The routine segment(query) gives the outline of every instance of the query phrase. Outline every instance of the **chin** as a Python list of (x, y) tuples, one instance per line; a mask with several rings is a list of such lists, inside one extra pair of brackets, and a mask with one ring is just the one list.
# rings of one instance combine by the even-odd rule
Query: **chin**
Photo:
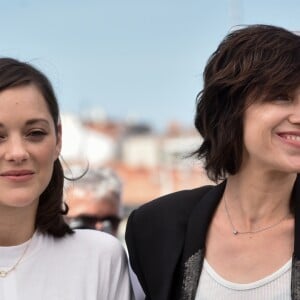
[(9, 206), (16, 208), (24, 208), (29, 207), (33, 205), (33, 202), (31, 198), (30, 202), (28, 199), (13, 199), (15, 200), (9, 203), (6, 202), (6, 205)]
[(31, 196), (22, 195), (10, 194), (12, 195), (4, 196), (6, 195), (1, 195), (1, 198), (6, 200), (3, 201), (2, 202), (0, 198), (0, 205), (1, 205), (13, 208), (23, 208), (36, 206), (35, 202), (36, 203), (37, 201), (32, 198), (32, 194)]
[(285, 169), (284, 172), (293, 175), (291, 174), (296, 174), (300, 173), (300, 165), (298, 166), (294, 166), (296, 165), (292, 166), (288, 168)]
[(280, 172), (292, 174), (296, 173), (300, 173), (300, 159), (278, 159), (277, 163), (275, 163), (274, 168), (275, 171), (276, 169)]

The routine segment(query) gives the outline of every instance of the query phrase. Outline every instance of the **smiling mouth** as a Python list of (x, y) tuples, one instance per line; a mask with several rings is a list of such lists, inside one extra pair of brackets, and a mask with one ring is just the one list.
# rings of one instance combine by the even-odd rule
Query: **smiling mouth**
[(287, 140), (295, 141), (300, 142), (300, 136), (298, 135), (294, 135), (288, 134), (286, 135), (280, 135), (281, 137)]

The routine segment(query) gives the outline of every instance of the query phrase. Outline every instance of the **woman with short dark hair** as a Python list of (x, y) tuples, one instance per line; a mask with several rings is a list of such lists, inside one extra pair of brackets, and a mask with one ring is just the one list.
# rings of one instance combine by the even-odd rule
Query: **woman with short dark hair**
[(298, 176), (300, 169), (300, 36), (283, 28), (266, 25), (253, 25), (240, 28), (228, 34), (210, 58), (204, 71), (204, 89), (198, 94), (195, 125), (204, 141), (195, 153), (203, 162), (209, 178), (218, 184), (174, 193), (152, 201), (133, 212), (129, 219), (126, 236), (132, 266), (139, 279), (148, 299), (158, 300), (177, 299), (185, 300), (216, 299), (220, 300), (251, 299), (287, 299), (300, 300), (300, 180)]

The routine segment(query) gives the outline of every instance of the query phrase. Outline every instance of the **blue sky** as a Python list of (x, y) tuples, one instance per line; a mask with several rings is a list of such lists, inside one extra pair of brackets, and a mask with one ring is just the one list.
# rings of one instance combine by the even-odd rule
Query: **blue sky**
[(291, 30), (300, 30), (300, 4), (298, 0), (195, 0), (188, 1), (168, 0), (20, 0), (0, 0), (0, 55), (13, 57), (31, 62), (47, 74), (52, 82), (59, 100), (62, 112), (72, 112), (81, 116), (90, 111), (104, 110), (109, 118), (120, 119), (131, 118), (146, 122), (158, 129), (163, 129), (170, 121), (177, 120), (185, 126), (192, 126), (194, 114), (195, 98), (202, 86), (202, 72), (207, 59), (233, 25), (240, 24), (265, 23), (281, 26)]

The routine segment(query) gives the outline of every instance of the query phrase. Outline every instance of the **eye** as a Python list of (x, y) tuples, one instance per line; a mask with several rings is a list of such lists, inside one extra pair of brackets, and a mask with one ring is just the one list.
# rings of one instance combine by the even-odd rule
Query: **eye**
[(278, 95), (274, 97), (273, 96), (274, 101), (287, 102), (291, 102), (293, 100), (292, 97), (288, 96), (290, 95), (284, 94), (280, 94)]
[(29, 132), (26, 136), (27, 138), (38, 141), (43, 139), (47, 134), (47, 133), (41, 130), (33, 130)]

